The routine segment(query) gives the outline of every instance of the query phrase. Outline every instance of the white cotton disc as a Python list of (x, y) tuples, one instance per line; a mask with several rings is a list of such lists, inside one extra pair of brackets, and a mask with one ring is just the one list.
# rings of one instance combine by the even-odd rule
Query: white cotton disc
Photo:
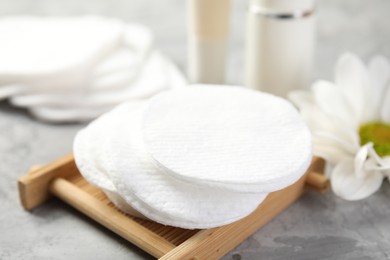
[(76, 164), (82, 176), (91, 184), (103, 190), (109, 199), (119, 208), (126, 213), (139, 217), (143, 217), (139, 212), (130, 207), (118, 193), (110, 178), (109, 174), (107, 173), (102, 164), (104, 157), (104, 151), (102, 150), (105, 145), (104, 143), (107, 142), (107, 132), (113, 118), (111, 115), (112, 111), (103, 115), (99, 118), (91, 123), (88, 127), (78, 132), (73, 143), (73, 151)]
[(32, 115), (40, 120), (47, 122), (57, 123), (74, 122), (81, 122), (88, 121), (95, 118), (112, 109), (114, 106), (105, 106), (93, 108), (94, 107), (88, 108), (68, 108), (45, 106), (40, 107), (33, 107), (28, 110)]
[[(103, 90), (78, 90), (64, 91), (56, 93), (43, 93), (18, 95), (10, 98), (11, 102), (14, 106), (26, 107), (38, 107), (79, 108), (83, 107), (87, 108), (91, 108), (108, 106), (112, 107), (122, 102), (134, 99), (142, 99), (147, 98), (165, 89), (181, 87), (186, 85), (186, 80), (181, 72), (165, 57), (160, 53), (155, 51), (146, 62), (145, 66), (141, 71), (140, 75), (132, 82), (121, 88), (115, 88), (111, 89), (107, 87)], [(127, 72), (121, 72), (125, 78)]]
[[(98, 164), (98, 161), (95, 159), (98, 152), (97, 150), (92, 148), (93, 145), (90, 143), (91, 139), (89, 135), (88, 128), (78, 131), (74, 141), (73, 151), (75, 159), (75, 162), (80, 172), (84, 178), (88, 180), (88, 182), (99, 188), (109, 191), (114, 192), (115, 189), (111, 181), (101, 169)], [(102, 141), (97, 139), (96, 141)]]
[(122, 38), (122, 45), (94, 68), (91, 78), (97, 78), (119, 72), (126, 72), (133, 75), (137, 74), (146, 59), (152, 48), (153, 38), (151, 31), (147, 27), (136, 24), (126, 24), (125, 27)]
[(241, 192), (271, 192), (281, 189), (294, 183), (304, 174), (311, 160), (311, 138), (310, 133), (294, 107), (285, 100), (272, 95), (238, 87), (196, 85), (191, 87), (164, 92), (154, 97), (145, 112), (143, 120), (143, 139), (147, 150), (157, 165), (173, 177), (183, 181), (205, 186), (214, 187)]
[(165, 89), (176, 88), (180, 88), (186, 86), (186, 80), (181, 72), (166, 58), (156, 53), (155, 60), (144, 71), (140, 77), (131, 85), (124, 89), (112, 91), (97, 91), (88, 95), (66, 94), (36, 94), (15, 96), (9, 99), (13, 105), (21, 107), (27, 107), (33, 115), (41, 120), (49, 122), (79, 122), (91, 120), (108, 111), (115, 107), (119, 103), (135, 99), (144, 99)]
[(78, 75), (80, 76), (117, 48), (122, 38), (124, 24), (114, 19), (102, 18), (90, 16), (75, 18), (31, 17), (26, 16), (18, 17), (7, 17), (0, 19), (0, 73), (1, 83), (9, 83), (34, 80), (39, 80), (43, 77), (51, 77), (65, 79), (71, 75), (74, 77)]
[(14, 85), (8, 85), (0, 86), (0, 100), (2, 100), (14, 95), (21, 93), (24, 89), (24, 86), (21, 86), (16, 84)]
[(121, 39), (117, 44), (115, 50), (113, 50), (96, 64), (74, 74), (55, 75), (45, 76), (28, 80), (21, 77), (17, 79), (18, 84), (11, 84), (0, 86), (0, 98), (5, 98), (16, 95), (32, 95), (41, 93), (58, 95), (71, 94), (82, 95), (94, 93), (97, 90), (121, 88), (128, 86), (136, 79), (143, 67), (152, 46), (152, 36), (149, 29), (141, 25), (132, 24), (128, 24), (124, 27)]
[(255, 210), (268, 194), (238, 194), (234, 192), (220, 190), (179, 181), (155, 166), (151, 158), (145, 150), (142, 140), (141, 125), (144, 106), (135, 109), (132, 103), (121, 104), (121, 110), (117, 110), (117, 124), (111, 125), (112, 132), (108, 135), (109, 140), (105, 149), (105, 154), (103, 163), (119, 193), (130, 205), (147, 217), (159, 223), (191, 229), (200, 228), (210, 228), (231, 223), (245, 217)]

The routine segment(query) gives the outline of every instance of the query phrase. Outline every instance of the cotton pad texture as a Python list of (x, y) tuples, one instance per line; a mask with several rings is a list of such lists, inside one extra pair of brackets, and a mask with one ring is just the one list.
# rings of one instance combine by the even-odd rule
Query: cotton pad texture
[[(100, 117), (78, 133), (74, 142), (75, 161), (81, 174), (92, 184), (102, 189), (118, 208), (129, 214), (150, 219), (162, 224), (191, 229), (211, 228), (228, 224), (243, 218), (255, 210), (271, 191), (283, 188), (293, 183), (303, 175), (311, 158), (310, 135), (293, 107), (283, 100), (273, 96), (237, 87), (196, 85), (163, 92), (148, 100), (126, 102)], [(298, 162), (278, 156), (281, 141), (292, 155)], [(273, 160), (280, 167), (271, 167), (267, 160)], [(272, 131), (264, 131), (261, 127), (268, 123)], [(266, 144), (262, 137), (271, 133)], [(272, 113), (276, 119), (270, 119)], [(198, 164), (194, 164), (192, 160), (197, 160)], [(267, 105), (267, 111), (262, 110)], [(285, 167), (289, 162), (291, 167)], [(261, 125), (258, 120), (264, 121)], [(225, 175), (220, 173), (226, 171)]]
[(310, 133), (294, 107), (283, 99), (268, 94), (236, 87), (226, 87), (194, 86), (187, 89), (165, 92), (153, 98), (145, 112), (143, 120), (143, 136), (146, 148), (156, 164), (162, 168), (173, 177), (200, 185), (242, 192), (271, 192), (285, 187), (297, 181), (308, 166), (311, 160), (311, 138)]
[(126, 24), (119, 20), (94, 16), (72, 17), (46, 17), (16, 16), (0, 18), (0, 78), (0, 99), (8, 98), (13, 105), (26, 108), (34, 115), (42, 120), (54, 122), (84, 121), (92, 119), (110, 110), (122, 102), (130, 100), (149, 98), (162, 90), (184, 86), (186, 81), (182, 74), (168, 58), (154, 48), (153, 37), (148, 27), (136, 24)]

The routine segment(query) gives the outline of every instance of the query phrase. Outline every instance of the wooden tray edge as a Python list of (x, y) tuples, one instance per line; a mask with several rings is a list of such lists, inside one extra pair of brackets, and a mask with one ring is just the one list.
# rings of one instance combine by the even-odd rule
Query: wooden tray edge
[(205, 230), (201, 230), (178, 246), (173, 245), (166, 240), (147, 229), (127, 216), (109, 207), (69, 182), (66, 178), (78, 172), (72, 155), (68, 155), (41, 168), (32, 170), (18, 180), (18, 185), (21, 202), (24, 208), (29, 210), (41, 204), (53, 195), (61, 199), (101, 224), (157, 258), (166, 259), (212, 259), (220, 257), (228, 252), (267, 223), (299, 198), (306, 187), (319, 191), (325, 191), (329, 186), (329, 182), (321, 173), (325, 164), (322, 159), (314, 158), (306, 174), (296, 183), (282, 190), (270, 194), (257, 210), (247, 217), (241, 220), (226, 226)]

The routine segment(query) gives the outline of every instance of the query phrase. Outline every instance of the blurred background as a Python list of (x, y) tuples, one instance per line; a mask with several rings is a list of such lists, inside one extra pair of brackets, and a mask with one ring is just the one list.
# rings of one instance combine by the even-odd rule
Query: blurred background
[[(60, 125), (46, 124), (33, 119), (23, 110), (12, 107), (4, 100), (0, 105), (0, 204), (2, 208), (0, 216), (0, 259), (91, 259), (91, 248), (95, 259), (143, 259), (148, 257), (134, 247), (91, 222), (86, 221), (85, 217), (58, 201), (52, 202), (36, 210), (32, 216), (19, 208), (16, 184), (16, 179), (23, 174), (32, 164), (41, 164), (55, 159), (71, 151), (73, 136), (84, 124), (70, 124)], [(336, 198), (322, 195), (310, 194), (311, 198), (305, 197), (255, 236), (244, 243), (236, 250), (227, 255), (225, 259), (285, 259), (287, 254), (292, 259), (309, 259), (316, 254), (324, 259), (388, 259), (390, 252), (389, 234), (376, 230), (374, 220), (371, 229), (359, 235), (350, 231), (359, 225), (359, 221), (366, 221), (372, 215), (378, 219), (387, 212), (370, 209), (370, 203), (387, 203), (382, 195), (387, 191), (383, 191), (359, 204), (362, 213), (356, 214)], [(0, 0), (0, 16), (28, 14), (46, 16), (74, 16), (90, 14), (119, 18), (125, 21), (140, 23), (149, 26), (155, 35), (156, 47), (160, 49), (175, 62), (182, 71), (186, 72), (187, 53), (186, 24), (186, 1), (180, 0)], [(313, 79), (333, 79), (333, 68), (338, 57), (345, 51), (355, 52), (365, 60), (376, 54), (381, 54), (390, 58), (390, 33), (389, 20), (390, 0), (318, 0), (317, 5), (317, 40)], [(245, 20), (247, 1), (233, 0), (227, 79), (227, 83), (242, 85), (244, 76), (244, 46)], [(323, 240), (297, 238), (297, 233), (307, 238), (318, 236), (318, 229), (323, 229)], [(353, 214), (355, 219), (349, 223), (347, 219)], [(311, 242), (312, 250), (304, 247)], [(294, 248), (305, 248), (297, 253)], [(311, 212), (308, 208), (317, 210), (322, 212)], [(331, 222), (340, 224), (329, 227)], [(340, 210), (339, 214), (333, 215), (335, 210)]]
[[(74, 16), (88, 14), (93, 14), (123, 19), (124, 21), (144, 24), (150, 27), (155, 34), (157, 46), (175, 61), (181, 69), (185, 71), (187, 54), (186, 49), (186, 1), (180, 0), (166, 0), (162, 1), (142, 0), (86, 0), (82, 1), (72, 0), (14, 0), (10, 1), (0, 0), (0, 16), (10, 15), (25, 14), (49, 16)], [(388, 10), (390, 10), (390, 2), (385, 0), (345, 0), (341, 1), (333, 0), (318, 0), (317, 5), (317, 48), (314, 78), (332, 79), (333, 73), (333, 65), (340, 54), (346, 51), (352, 51), (364, 58), (377, 54), (390, 55), (390, 31), (388, 25)], [(233, 7), (232, 11), (229, 62), (227, 77), (229, 83), (236, 84), (243, 84), (243, 79), (245, 18), (248, 1), (232, 0)]]

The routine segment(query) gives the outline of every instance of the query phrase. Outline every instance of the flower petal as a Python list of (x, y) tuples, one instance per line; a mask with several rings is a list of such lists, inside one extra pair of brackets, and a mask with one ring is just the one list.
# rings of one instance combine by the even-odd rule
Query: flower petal
[(325, 141), (322, 139), (315, 136), (313, 136), (313, 155), (320, 157), (324, 159), (328, 162), (334, 165), (346, 158), (350, 158), (354, 156), (339, 147), (336, 146), (329, 143), (325, 140)]
[(383, 159), (382, 169), (383, 173), (387, 176), (388, 181), (390, 182), (390, 156), (387, 156), (381, 159)]
[(324, 133), (327, 135), (332, 136), (340, 140), (345, 140), (344, 143), (348, 143), (349, 146), (354, 148), (359, 147), (359, 138), (357, 135), (356, 130), (346, 126), (345, 124), (337, 122), (330, 117), (321, 110), (315, 103), (314, 94), (308, 91), (304, 90), (297, 90), (289, 93), (289, 98), (300, 110), (301, 115), (313, 134), (319, 132)]
[(387, 87), (386, 91), (383, 94), (383, 98), (381, 112), (381, 118), (384, 122), (389, 123), (390, 123), (390, 87)]
[(386, 86), (390, 79), (390, 64), (389, 60), (385, 57), (381, 56), (374, 56), (370, 61), (368, 65), (368, 70), (371, 84), (375, 91), (377, 93), (381, 94), (381, 90)]
[(377, 191), (380, 187), (383, 181), (384, 175), (377, 171), (365, 171), (362, 178), (357, 177), (354, 172), (354, 160), (350, 158), (344, 160), (337, 164), (332, 173), (331, 178), (332, 188), (335, 194), (344, 199), (349, 200), (359, 200), (367, 197), (371, 195)]
[(355, 171), (355, 175), (359, 178), (363, 178), (364, 171), (363, 167), (365, 162), (366, 162), (369, 152), (369, 149), (373, 147), (373, 143), (367, 143), (367, 144), (361, 147), (357, 153), (354, 160)]
[(316, 103), (323, 112), (333, 119), (333, 123), (343, 125), (351, 129), (356, 129), (358, 125), (358, 118), (354, 114), (346, 99), (343, 94), (337, 86), (332, 83), (324, 81), (317, 81), (312, 87), (313, 92)]
[(340, 88), (343, 93), (348, 103), (351, 107), (355, 117), (357, 117), (359, 121), (366, 121), (365, 117), (364, 119), (366, 100), (368, 92), (369, 80), (368, 72), (363, 62), (355, 55), (348, 53), (342, 56), (339, 60), (336, 69), (336, 85)]
[(369, 152), (370, 159), (374, 162), (368, 165), (365, 165), (366, 170), (376, 170), (384, 172), (390, 170), (390, 156), (387, 156), (382, 158), (378, 155), (373, 147), (369, 147), (368, 154)]
[(382, 160), (381, 165), (383, 168), (390, 169), (390, 156), (385, 156), (387, 157), (383, 157)]
[(303, 118), (308, 125), (310, 129), (312, 132), (323, 131), (334, 133), (332, 132), (335, 130), (334, 125), (334, 124), (331, 120), (331, 119), (315, 106), (311, 106), (310, 108), (309, 106), (300, 111)]
[(352, 142), (352, 138), (347, 140), (348, 139), (343, 139), (338, 136), (332, 134), (327, 132), (321, 132), (319, 131), (313, 134), (313, 135), (317, 136), (332, 145), (339, 147), (349, 153), (354, 154), (359, 150), (360, 146), (358, 143), (358, 141), (356, 137)]
[(309, 106), (311, 106), (315, 105), (314, 100), (312, 93), (306, 90), (294, 90), (288, 94), (288, 99), (296, 106), (301, 110)]
[(385, 92), (385, 90), (388, 85), (390, 78), (390, 63), (385, 57), (381, 56), (376, 56), (370, 60), (368, 67), (369, 74), (371, 86), (371, 94), (368, 98), (371, 96), (370, 109), (367, 109), (367, 111), (371, 111), (371, 115), (370, 115), (373, 120), (379, 120), (380, 112), (380, 105), (382, 104), (382, 100)]
[(321, 111), (317, 107), (313, 107), (310, 109), (304, 109), (301, 113), (304, 120), (308, 125), (312, 133), (325, 132), (329, 134), (349, 141), (352, 140), (350, 133), (347, 128), (343, 128), (339, 125), (331, 120)]
[(375, 163), (380, 165), (382, 160), (382, 159), (376, 152), (374, 148), (375, 147), (371, 147), (370, 146), (369, 151), (370, 158), (374, 159)]
[(345, 147), (349, 147), (346, 149), (355, 153), (360, 146), (360, 141), (356, 131), (343, 126), (333, 121), (316, 106), (308, 106), (301, 110), (301, 114), (304, 120), (309, 127), (313, 135), (320, 136), (325, 140), (326, 138), (328, 142), (338, 143), (334, 140), (338, 140), (340, 144), (342, 143)]

